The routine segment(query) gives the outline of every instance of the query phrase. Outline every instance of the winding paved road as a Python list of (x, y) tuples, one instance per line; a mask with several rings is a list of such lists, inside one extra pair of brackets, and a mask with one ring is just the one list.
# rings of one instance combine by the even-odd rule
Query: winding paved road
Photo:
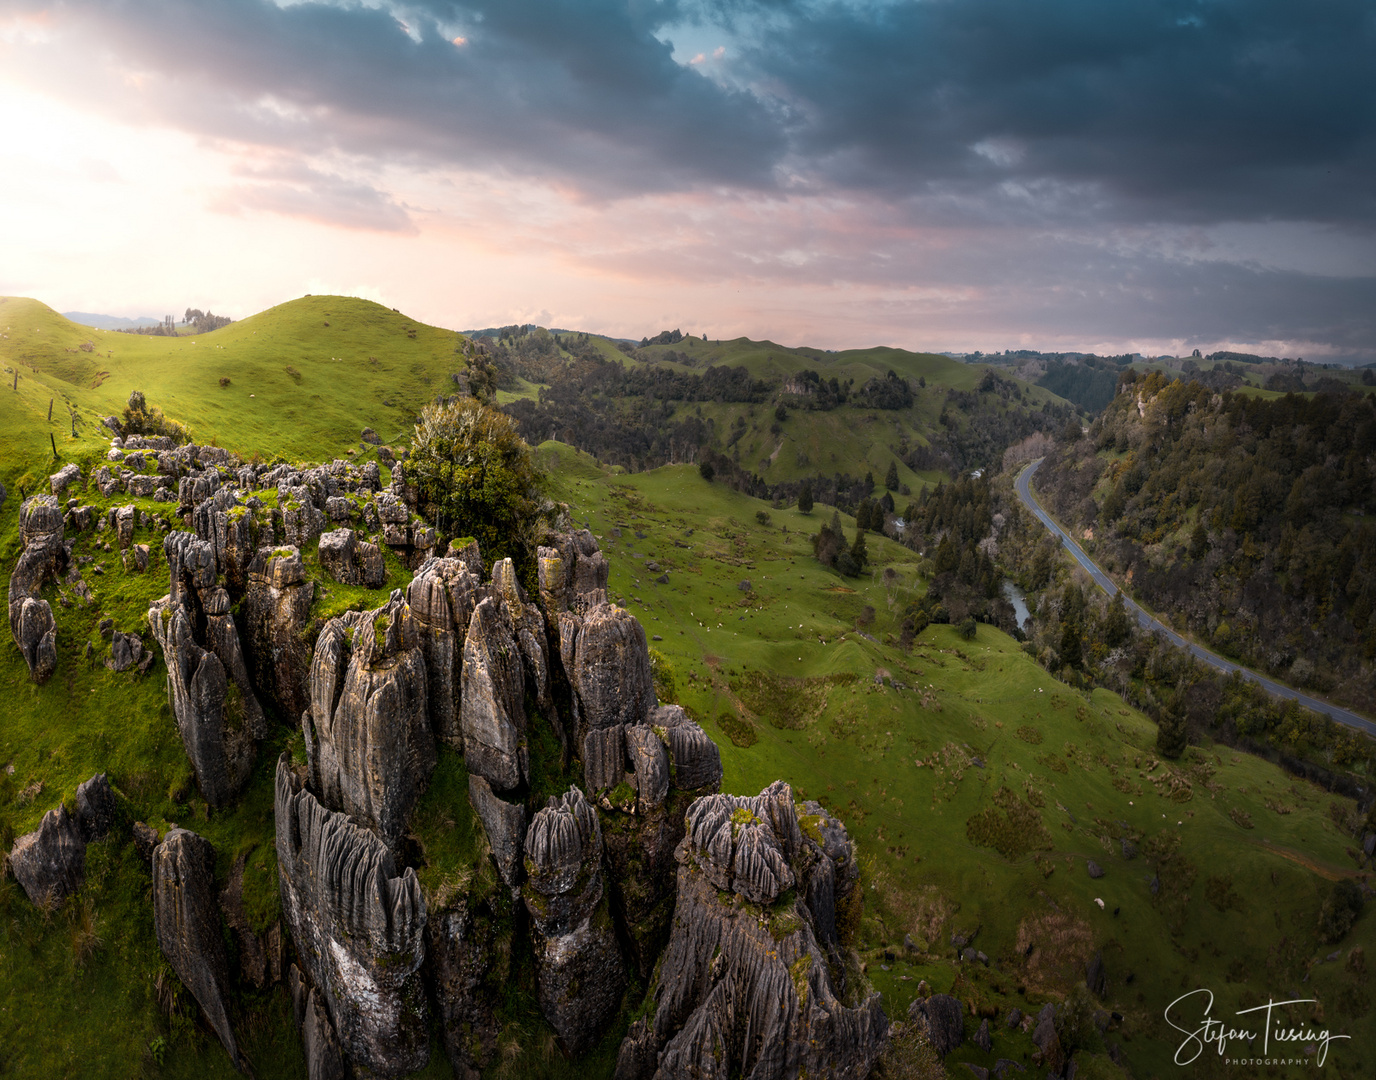
[[(1185, 638), (1159, 621), (1124, 593), (1125, 605), (1142, 628), (1163, 636), (1173, 644), (1186, 650), (1201, 661), (1226, 674), (1240, 672), (1243, 678), (1259, 685), (1275, 696), (1294, 700), (1307, 708), (1369, 735), (1376, 736), (1376, 723), (1351, 711), (1310, 696), (1227, 659)], [(1032, 491), (1030, 480), (1043, 459), (1038, 459), (1024, 468), (1015, 480), (1015, 488), (1019, 498), (1049, 530), (1055, 534), (1069, 550), (1077, 562), (1110, 597), (1120, 592), (1114, 582), (1096, 565), (1079, 545), (1043, 508)]]

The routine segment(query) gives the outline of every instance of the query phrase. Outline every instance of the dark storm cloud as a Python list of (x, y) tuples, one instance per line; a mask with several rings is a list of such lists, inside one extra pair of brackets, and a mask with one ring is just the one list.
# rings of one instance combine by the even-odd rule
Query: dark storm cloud
[[(490, 3), (397, 5), (391, 8), (305, 3), (281, 7), (265, 0), (131, 1), (117, 5), (71, 0), (57, 9), (57, 33), (41, 62), (48, 71), (70, 64), (71, 86), (90, 85), (91, 72), (70, 44), (73, 36), (112, 61), (111, 68), (150, 75), (136, 91), (110, 83), (96, 88), (115, 112), (177, 123), (199, 133), (273, 145), (491, 168), (551, 177), (592, 192), (612, 194), (711, 183), (756, 186), (769, 183), (770, 171), (785, 143), (768, 106), (744, 90), (725, 88), (674, 62), (669, 48), (651, 35), (659, 20), (638, 18), (638, 5), (595, 0), (505, 0)], [(645, 10), (667, 14), (670, 9), (651, 4)]]
[[(795, 109), (792, 145), (806, 159), (828, 161), (827, 174), (837, 182), (905, 191), (986, 189), (998, 199), (999, 183), (1010, 180), (1086, 186), (1113, 204), (1099, 212), (1176, 220), (1289, 217), (1370, 222), (1376, 214), (1376, 62), (1376, 8), (1367, 0), (1133, 0), (932, 0), (899, 4), (760, 4), (758, 26), (769, 28), (744, 57), (759, 79), (785, 86)], [(743, 5), (711, 5), (743, 26)]]
[[(720, 185), (753, 189), (850, 187), (934, 200), (925, 212), (971, 219), (1258, 220), (1280, 217), (1350, 223), (1376, 220), (1376, 8), (1367, 0), (936, 0), (854, 3), (820, 0), (496, 0), (276, 5), (265, 0), (128, 0), (118, 5), (70, 0), (55, 11), (102, 52), (166, 80), (154, 108), (201, 132), (280, 144), (491, 166), (556, 179), (593, 195)], [(730, 48), (710, 72), (676, 63), (664, 38), (719, 32)]]

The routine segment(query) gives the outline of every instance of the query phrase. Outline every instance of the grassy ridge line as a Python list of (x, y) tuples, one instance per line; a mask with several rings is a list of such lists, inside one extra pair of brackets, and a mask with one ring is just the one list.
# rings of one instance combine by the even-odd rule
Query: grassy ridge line
[[(140, 389), (169, 416), (189, 424), (198, 440), (220, 444), (243, 455), (292, 460), (329, 460), (354, 445), (363, 426), (372, 426), (387, 441), (409, 438), (412, 416), (437, 394), (456, 392), (450, 375), (467, 369), (461, 351), (467, 340), (451, 331), (425, 325), (366, 300), (316, 295), (285, 303), (209, 334), (167, 338), (102, 331), (72, 323), (39, 302), (21, 298), (0, 298), (0, 358), (8, 384), (17, 366), (25, 411), (19, 414), (0, 404), (0, 434), (6, 446), (47, 444), (47, 431), (34, 428), (46, 415), (48, 397), (57, 398), (52, 427), (62, 456), (72, 458), (101, 447), (108, 434), (98, 427), (99, 416), (121, 413), (130, 391)], [(63, 401), (80, 412), (79, 439), (72, 440)], [(80, 351), (85, 342), (93, 343), (93, 352)]]

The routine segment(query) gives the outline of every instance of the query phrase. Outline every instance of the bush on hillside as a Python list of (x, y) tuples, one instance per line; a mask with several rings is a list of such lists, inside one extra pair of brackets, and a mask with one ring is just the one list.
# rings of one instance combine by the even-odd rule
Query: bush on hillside
[(192, 438), (191, 430), (180, 422), (165, 416), (160, 408), (148, 405), (144, 394), (138, 390), (131, 392), (121, 418), (121, 429), (124, 435), (164, 436), (172, 438), (178, 445), (190, 442)]
[(407, 482), (415, 487), (420, 512), (446, 537), (469, 536), (477, 539), (485, 560), (513, 557), (521, 569), (532, 561), (545, 478), (511, 418), (470, 398), (426, 405), (415, 428), (406, 468)]
[(1364, 899), (1361, 887), (1351, 879), (1344, 879), (1336, 882), (1322, 906), (1318, 923), (1320, 940), (1327, 944), (1335, 944), (1343, 938), (1359, 916), (1364, 905)]

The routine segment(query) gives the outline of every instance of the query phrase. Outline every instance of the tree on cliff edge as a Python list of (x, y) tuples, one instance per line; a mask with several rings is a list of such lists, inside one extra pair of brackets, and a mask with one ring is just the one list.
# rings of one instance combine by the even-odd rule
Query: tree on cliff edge
[(523, 564), (534, 551), (534, 535), (545, 479), (511, 417), (469, 398), (425, 406), (414, 430), (411, 453), (405, 464), (406, 481), (416, 488), (420, 512), (447, 538), (470, 536), (478, 540), (485, 562), (509, 556)]

